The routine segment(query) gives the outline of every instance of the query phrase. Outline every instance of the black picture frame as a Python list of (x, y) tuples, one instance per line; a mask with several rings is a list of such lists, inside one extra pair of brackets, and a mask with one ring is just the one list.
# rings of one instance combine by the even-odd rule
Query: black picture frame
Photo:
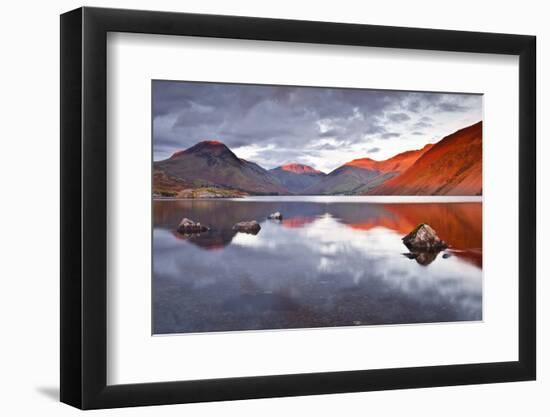
[[(273, 19), (83, 7), (61, 15), (61, 357), (61, 401), (82, 409), (105, 408), (290, 396), (532, 380), (536, 378), (536, 93), (536, 38), (532, 36)], [(516, 55), (519, 59), (519, 293), (519, 361), (350, 371), (117, 385), (107, 386), (107, 308), (106, 262), (107, 228), (106, 41), (108, 32), (121, 32), (344, 45)]]

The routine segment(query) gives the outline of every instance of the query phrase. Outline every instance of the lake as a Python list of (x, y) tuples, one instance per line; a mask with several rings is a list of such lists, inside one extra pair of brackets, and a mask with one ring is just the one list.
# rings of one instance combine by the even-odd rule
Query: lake
[[(482, 199), (425, 198), (373, 197), (250, 197), (241, 199), (179, 200), (154, 200), (153, 205), (153, 334), (160, 334), (329, 327), (472, 321), (482, 321)], [(437, 253), (411, 253), (400, 240), (419, 223), (428, 223), (451, 248)], [(209, 226), (210, 231), (197, 235), (181, 235), (175, 230), (183, 216)], [(257, 220), (262, 228), (256, 235), (233, 231), (235, 222)], [(282, 213), (283, 221), (268, 220), (267, 215), (277, 211)]]

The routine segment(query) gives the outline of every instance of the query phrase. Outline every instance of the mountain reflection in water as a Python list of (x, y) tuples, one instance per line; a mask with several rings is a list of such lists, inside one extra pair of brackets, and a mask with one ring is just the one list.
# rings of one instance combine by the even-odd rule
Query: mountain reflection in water
[[(176, 333), (416, 323), (482, 320), (482, 203), (383, 203), (328, 201), (289, 201), (272, 197), (265, 200), (159, 200), (154, 202), (153, 269), (154, 334)], [(410, 253), (400, 239), (419, 223), (429, 223), (451, 248), (441, 253)], [(199, 235), (184, 236), (174, 231), (183, 216), (207, 225), (212, 229)], [(257, 235), (236, 232), (232, 227), (236, 222), (255, 220), (262, 225)], [(283, 221), (267, 220), (267, 215), (277, 211), (283, 214)]]

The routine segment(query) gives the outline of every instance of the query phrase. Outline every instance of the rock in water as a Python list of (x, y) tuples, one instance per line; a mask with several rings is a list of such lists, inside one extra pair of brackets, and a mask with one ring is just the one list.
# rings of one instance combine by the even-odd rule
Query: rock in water
[(438, 237), (434, 229), (427, 224), (420, 224), (402, 239), (404, 244), (410, 249), (429, 251), (439, 251), (448, 247), (446, 243)]
[(432, 263), (437, 257), (440, 252), (437, 250), (420, 250), (416, 251), (413, 251), (409, 253), (404, 253), (403, 255), (410, 259), (414, 259), (417, 263), (421, 265), (426, 266)]
[(179, 224), (177, 230), (179, 233), (184, 234), (194, 234), (208, 231), (210, 229), (209, 228), (203, 225), (202, 226), (200, 222), (195, 223), (195, 222), (187, 218), (183, 218)]
[(240, 222), (236, 224), (233, 226), (233, 230), (235, 230), (239, 232), (242, 232), (252, 234), (257, 234), (260, 230), (261, 228), (257, 221), (253, 220), (251, 221), (246, 221)]
[(276, 212), (271, 214), (268, 216), (268, 219), (278, 220), (282, 220), (283, 217), (281, 213), (280, 212)]

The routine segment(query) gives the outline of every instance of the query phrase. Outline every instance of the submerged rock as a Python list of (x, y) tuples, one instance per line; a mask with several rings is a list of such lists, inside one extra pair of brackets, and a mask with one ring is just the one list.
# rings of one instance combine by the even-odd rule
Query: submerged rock
[(282, 220), (283, 217), (281, 213), (280, 212), (276, 212), (271, 214), (268, 216), (268, 219), (278, 220)]
[(194, 234), (208, 231), (209, 229), (208, 227), (203, 225), (199, 222), (195, 222), (187, 218), (183, 218), (177, 227), (177, 231), (182, 234)]
[(250, 221), (244, 221), (237, 223), (233, 226), (233, 230), (235, 230), (239, 232), (242, 232), (252, 234), (257, 234), (260, 230), (261, 228), (258, 222), (254, 220)]
[(449, 247), (446, 243), (438, 237), (434, 229), (427, 224), (420, 224), (408, 234), (402, 238), (404, 244), (411, 250), (434, 251), (438, 252)]
[(437, 257), (440, 251), (412, 251), (409, 253), (403, 253), (403, 255), (412, 260), (416, 260), (417, 263), (421, 265), (426, 266), (432, 263)]

